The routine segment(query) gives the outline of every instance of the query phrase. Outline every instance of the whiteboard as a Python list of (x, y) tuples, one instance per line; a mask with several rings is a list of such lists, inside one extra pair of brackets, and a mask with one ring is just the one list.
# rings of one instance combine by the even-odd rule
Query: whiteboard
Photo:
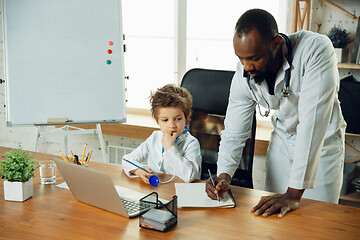
[(126, 121), (125, 103), (124, 54), (121, 11), (121, 0), (3, 0), (3, 18), (6, 98), (6, 117), (8, 126), (23, 125), (46, 125), (52, 119), (67, 119), (69, 124), (110, 123)]

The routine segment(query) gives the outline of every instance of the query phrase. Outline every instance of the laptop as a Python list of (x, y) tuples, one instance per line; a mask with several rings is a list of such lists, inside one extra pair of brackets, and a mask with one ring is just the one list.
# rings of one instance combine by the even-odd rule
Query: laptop
[[(148, 206), (140, 206), (139, 199), (147, 195), (130, 189), (117, 186), (115, 187), (110, 176), (105, 172), (82, 166), (56, 159), (54, 159), (57, 166), (72, 194), (74, 198), (78, 201), (103, 209), (125, 217), (130, 218), (135, 217), (148, 210), (152, 207)], [(126, 196), (122, 196), (126, 194)]]

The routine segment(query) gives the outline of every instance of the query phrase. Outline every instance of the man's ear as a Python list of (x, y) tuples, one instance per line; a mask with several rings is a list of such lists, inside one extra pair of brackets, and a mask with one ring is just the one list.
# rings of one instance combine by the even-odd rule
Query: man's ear
[(277, 50), (281, 47), (283, 39), (282, 38), (279, 34), (277, 35), (276, 35), (272, 42), (272, 44), (273, 50)]

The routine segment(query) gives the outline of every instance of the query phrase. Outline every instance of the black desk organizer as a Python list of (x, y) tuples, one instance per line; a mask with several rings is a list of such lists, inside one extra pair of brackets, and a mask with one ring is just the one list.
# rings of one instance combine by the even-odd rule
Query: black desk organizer
[(143, 216), (142, 216), (145, 212), (142, 213), (139, 217), (139, 227), (158, 231), (163, 232), (165, 232), (177, 224), (178, 220), (177, 215), (177, 195), (173, 196), (173, 199), (166, 204), (163, 204), (158, 198), (158, 193), (156, 192), (152, 192), (139, 200), (140, 202), (140, 207), (150, 206), (150, 208), (161, 209), (165, 209), (163, 210), (168, 211), (174, 216), (175, 220), (172, 224), (168, 226), (163, 230), (161, 230), (144, 226), (141, 224), (144, 220)]

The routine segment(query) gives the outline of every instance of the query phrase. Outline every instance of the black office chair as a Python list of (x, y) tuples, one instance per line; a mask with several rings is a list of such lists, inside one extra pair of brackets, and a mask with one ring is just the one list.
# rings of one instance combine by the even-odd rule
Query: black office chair
[[(359, 110), (360, 102), (360, 82), (357, 82), (351, 75), (340, 80), (340, 86), (339, 95), (340, 105), (342, 110), (343, 116), (347, 124), (346, 131), (345, 135), (347, 139), (345, 140), (351, 140), (356, 141), (360, 136), (360, 114)], [(345, 147), (356, 155), (352, 158), (347, 157), (344, 166), (344, 178), (343, 186), (341, 191), (341, 195), (347, 194), (356, 190), (360, 190), (360, 186), (354, 185), (353, 182), (360, 179), (360, 169), (357, 164), (360, 160), (360, 151), (351, 145), (347, 142), (345, 142)]]
[[(221, 132), (224, 128), (224, 122), (228, 101), (232, 78), (235, 72), (231, 71), (200, 69), (190, 69), (184, 76), (180, 85), (189, 90), (193, 98), (193, 103), (192, 112), (189, 129), (190, 133), (199, 140), (201, 146), (202, 158), (202, 170), (201, 179), (205, 180), (209, 178), (208, 169), (210, 169), (212, 173), (216, 173), (220, 136)], [(251, 136), (247, 141), (243, 151), (241, 161), (237, 170), (232, 179), (231, 184), (244, 187), (253, 188), (252, 175), (252, 171), (255, 141), (256, 121), (254, 112), (254, 117), (252, 125)]]

